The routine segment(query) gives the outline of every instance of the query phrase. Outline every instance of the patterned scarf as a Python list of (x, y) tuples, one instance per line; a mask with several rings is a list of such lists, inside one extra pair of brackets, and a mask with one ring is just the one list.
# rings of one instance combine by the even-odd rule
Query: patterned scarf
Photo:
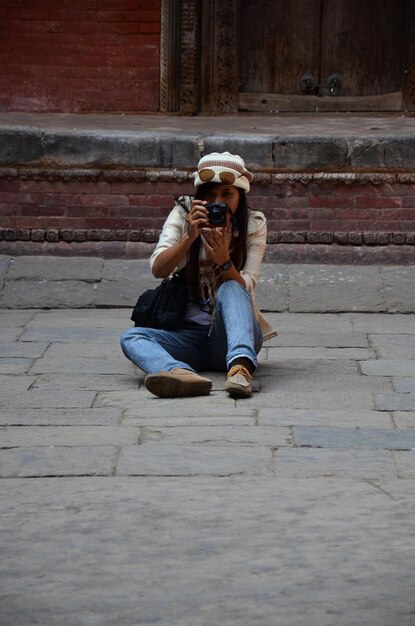
[[(217, 290), (222, 283), (222, 273), (217, 264), (213, 262), (208, 253), (206, 246), (206, 241), (201, 233), (201, 243), (199, 251), (199, 280), (201, 297), (204, 301), (208, 300), (210, 304), (209, 311), (212, 316), (212, 325), (214, 318), (216, 295)], [(176, 201), (187, 212), (191, 211), (192, 203), (192, 196), (180, 196)], [(232, 224), (230, 224), (228, 234), (229, 250), (231, 251), (232, 236), (238, 237), (239, 233), (233, 229)]]
[[(218, 265), (211, 260), (206, 245), (206, 241), (202, 232), (201, 237), (201, 244), (199, 254), (199, 277), (201, 296), (204, 300), (209, 299), (210, 303), (210, 307), (213, 323), (214, 315), (217, 290), (222, 283), (222, 273)], [(232, 225), (229, 226), (228, 233), (228, 241), (230, 246), (232, 239)]]

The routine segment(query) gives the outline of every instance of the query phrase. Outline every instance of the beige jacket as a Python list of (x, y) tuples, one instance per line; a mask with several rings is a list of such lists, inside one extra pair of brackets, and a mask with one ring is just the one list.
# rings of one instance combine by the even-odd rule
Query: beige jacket
[[(255, 302), (254, 289), (258, 280), (260, 267), (265, 250), (267, 229), (266, 226), (266, 218), (262, 212), (250, 210), (249, 214), (247, 238), (247, 260), (245, 266), (240, 272), (245, 281), (246, 287), (251, 296), (255, 316), (259, 323), (263, 332), (263, 340), (266, 341), (277, 335), (276, 331), (272, 329), (271, 325), (258, 308)], [(177, 202), (165, 222), (156, 247), (150, 258), (150, 266), (152, 267), (155, 259), (161, 252), (169, 248), (182, 239), (184, 235), (188, 232), (187, 211)], [(175, 271), (179, 270), (186, 266), (187, 260), (185, 257), (179, 264)]]

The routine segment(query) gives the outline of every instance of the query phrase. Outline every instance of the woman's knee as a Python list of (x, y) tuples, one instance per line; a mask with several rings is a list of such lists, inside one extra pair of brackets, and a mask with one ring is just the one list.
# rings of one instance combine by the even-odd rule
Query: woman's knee
[(229, 298), (250, 297), (248, 291), (238, 282), (234, 280), (230, 280), (222, 283), (217, 292), (217, 301), (221, 301), (225, 298)]
[(127, 347), (132, 341), (136, 341), (146, 336), (147, 328), (133, 327), (127, 330), (121, 335), (120, 340), (121, 348), (125, 353)]

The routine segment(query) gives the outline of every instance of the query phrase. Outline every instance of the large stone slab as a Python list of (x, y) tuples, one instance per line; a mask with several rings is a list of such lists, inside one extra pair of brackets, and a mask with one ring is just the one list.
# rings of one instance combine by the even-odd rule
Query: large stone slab
[(84, 373), (80, 374), (72, 373), (68, 376), (62, 376), (62, 374), (47, 374), (37, 375), (33, 380), (32, 389), (49, 390), (62, 390), (66, 389), (79, 390), (104, 391), (117, 391), (121, 389), (130, 390), (137, 386), (137, 380), (131, 371), (131, 374), (99, 374), (95, 373), (89, 374)]
[(392, 137), (386, 142), (384, 144), (385, 154), (384, 152), (385, 166), (388, 167), (394, 168), (407, 167), (413, 167), (415, 164), (414, 147), (412, 138), (407, 136), (405, 137), (399, 136), (401, 137)]
[(41, 158), (42, 150), (42, 133), (39, 129), (18, 127), (10, 128), (0, 128), (0, 164), (9, 166), (11, 165), (36, 163)]
[(23, 278), (18, 280), (7, 281), (0, 293), (0, 306), (8, 308), (31, 308), (35, 307), (44, 308), (50, 307), (55, 308), (82, 308), (94, 306), (97, 286), (94, 283), (76, 280), (55, 281), (33, 280), (28, 280)]
[(123, 446), (116, 470), (117, 476), (202, 476), (207, 475), (211, 476), (254, 475), (261, 476), (272, 475), (273, 469), (272, 452), (262, 447), (242, 447), (195, 445), (195, 446), (159, 443), (137, 446)]
[(63, 326), (73, 329), (81, 329), (88, 328), (92, 330), (96, 328), (109, 330), (115, 327), (123, 329), (125, 322), (129, 320), (129, 309), (110, 309), (106, 310), (100, 309), (69, 309), (55, 309), (37, 312), (29, 323), (27, 328), (59, 328)]
[(116, 280), (110, 281), (102, 280), (98, 287), (96, 301), (96, 306), (126, 307), (130, 307), (130, 315), (139, 296), (147, 289), (156, 287), (161, 282), (152, 280), (148, 282), (145, 286), (140, 286), (137, 280)]
[(0, 399), (0, 406), (5, 408), (7, 407), (11, 409), (16, 408), (78, 408), (82, 407), (87, 408), (91, 407), (96, 395), (95, 391), (79, 391), (75, 392), (66, 390), (58, 391), (29, 390), (16, 396), (12, 395), (6, 397), (3, 395)]
[(27, 373), (33, 361), (32, 359), (28, 358), (20, 358), (6, 357), (4, 358), (0, 357), (0, 374), (22, 374)]
[(395, 411), (393, 414), (393, 418), (395, 423), (399, 429), (404, 429), (415, 428), (415, 411), (411, 412), (405, 412)]
[[(45, 327), (29, 327), (22, 333), (19, 329), (19, 340), (25, 342), (37, 341), (38, 342), (47, 341), (63, 343), (82, 342), (92, 344), (101, 342), (118, 341), (122, 332), (116, 328), (99, 328), (101, 327), (91, 328), (89, 326), (81, 327), (74, 327), (62, 325), (60, 328), (54, 327), (49, 328)], [(123, 329), (127, 329), (129, 325), (127, 322), (123, 325)]]
[(138, 405), (136, 409), (124, 410), (122, 416), (122, 424), (127, 426), (132, 425), (139, 425), (152, 428), (177, 427), (209, 427), (214, 428), (219, 427), (236, 426), (239, 428), (256, 425), (257, 419), (256, 411), (249, 409), (240, 408), (229, 410), (225, 406), (203, 411), (193, 408), (188, 404), (184, 404), (182, 411), (177, 405), (167, 411), (162, 411), (155, 406), (146, 406), (144, 412)]
[(415, 334), (397, 334), (393, 335), (385, 334), (370, 334), (369, 336), (371, 345), (376, 351), (377, 355), (383, 359), (392, 359), (401, 360), (406, 359), (410, 360), (414, 358), (415, 354)]
[(310, 267), (304, 266), (293, 266), (290, 271), (289, 310), (293, 312), (346, 311), (382, 311), (386, 310), (382, 289), (382, 283), (379, 269), (374, 267), (354, 267), (346, 266), (334, 267), (314, 266)]
[(259, 410), (263, 408), (276, 407), (280, 408), (324, 410), (329, 410), (335, 407), (345, 406), (352, 411), (358, 410), (375, 409), (374, 404), (373, 395), (370, 391), (360, 390), (324, 390), (326, 392), (302, 390), (300, 382), (297, 387), (297, 391), (285, 391), (283, 388), (280, 392), (277, 386), (271, 387), (270, 391), (263, 388), (261, 393), (255, 394), (252, 398), (244, 400), (244, 405), (253, 407)]
[(89, 446), (120, 446), (128, 444), (138, 444), (142, 437), (140, 428), (127, 427), (95, 426), (81, 426), (36, 426), (32, 427), (24, 426), (14, 426), (0, 427), (0, 439), (2, 448), (56, 446), (66, 446), (70, 447)]
[[(22, 334), (23, 330), (21, 327), (8, 327), (0, 325), (0, 341), (4, 341), (8, 342), (18, 340)], [(0, 322), (1, 325), (1, 319)]]
[(7, 390), (7, 393), (13, 393), (17, 394), (28, 390), (33, 384), (36, 379), (34, 377), (23, 375), (21, 374), (17, 376), (12, 374), (0, 374), (0, 390)]
[(269, 447), (287, 446), (292, 444), (292, 437), (288, 428), (281, 427), (251, 426), (216, 426), (216, 428), (195, 425), (187, 427), (147, 427), (143, 429), (142, 443), (149, 444), (154, 442), (169, 445), (185, 444), (225, 446), (246, 446), (257, 445)]
[(269, 359), (277, 358), (284, 361), (289, 360), (344, 360), (359, 360), (372, 358), (376, 358), (375, 352), (369, 348), (345, 348), (335, 347), (331, 348), (319, 347), (279, 347), (269, 348)]
[(37, 310), (25, 310), (27, 311), (17, 310), (10, 311), (8, 310), (0, 309), (0, 329), (5, 328), (19, 327), (24, 326), (36, 316), (38, 312)]
[(2, 358), (7, 357), (11, 358), (18, 357), (22, 357), (30, 359), (41, 357), (44, 353), (49, 344), (45, 342), (35, 343), (37, 342), (12, 342), (0, 341), (0, 354)]
[(303, 171), (311, 168), (319, 171), (323, 168), (327, 167), (334, 168), (341, 167), (345, 165), (348, 152), (347, 142), (343, 139), (338, 138), (318, 137), (299, 137), (294, 135), (290, 136), (285, 135), (275, 139), (273, 157), (275, 167), (285, 169), (293, 169)]
[(349, 318), (355, 332), (359, 332), (375, 334), (390, 334), (394, 335), (405, 334), (415, 334), (415, 316), (411, 315), (397, 314), (382, 314), (372, 313), (362, 314), (350, 313)]
[(120, 281), (136, 280), (137, 284), (142, 281), (150, 281), (157, 282), (157, 279), (154, 278), (151, 272), (149, 261), (148, 259), (108, 259), (104, 261), (102, 273), (102, 279), (109, 281), (115, 280)]
[(128, 307), (130, 312), (141, 293), (148, 289), (153, 288), (160, 284), (160, 280), (155, 278), (151, 272), (148, 260), (135, 260), (124, 261), (115, 259), (106, 261), (102, 275), (102, 280), (98, 289), (96, 302), (97, 306)]
[(395, 391), (401, 393), (415, 393), (415, 377), (410, 378), (393, 378), (392, 383)]
[(341, 332), (326, 332), (322, 327), (319, 332), (304, 332), (300, 329), (296, 332), (279, 331), (278, 335), (265, 344), (266, 347), (304, 347), (343, 348), (368, 348), (369, 346), (367, 335), (363, 333)]
[(389, 394), (379, 393), (375, 395), (375, 404), (377, 409), (381, 411), (415, 411), (415, 392), (413, 393), (393, 393)]
[(288, 266), (276, 264), (262, 264), (261, 271), (259, 279), (255, 289), (255, 296), (258, 307), (262, 310), (267, 311), (287, 311), (289, 304), (288, 294), (289, 276)]
[(335, 476), (343, 478), (377, 479), (392, 478), (396, 477), (395, 466), (390, 452), (386, 450), (360, 450), (356, 449), (340, 450), (334, 450), (319, 448), (280, 448), (275, 453), (275, 470), (277, 478), (291, 479), (317, 477), (331, 477)]
[(102, 408), (97, 409), (92, 408), (5, 408), (0, 407), (0, 425), (9, 426), (58, 426), (62, 425), (69, 426), (114, 426), (120, 423), (121, 419), (122, 410), (114, 407)]
[(300, 376), (303, 381), (308, 378), (312, 378), (316, 380), (328, 377), (332, 380), (351, 375), (358, 377), (363, 378), (359, 372), (357, 364), (354, 360), (309, 360), (300, 358), (287, 360), (279, 359), (279, 348), (266, 348), (261, 351), (259, 360), (260, 364), (256, 372), (262, 376), (275, 376), (277, 381), (280, 379), (286, 383), (285, 379), (294, 379), (298, 380)]
[(377, 449), (400, 450), (409, 450), (415, 446), (415, 431), (407, 430), (401, 430), (358, 428), (344, 428), (294, 427), (294, 440), (297, 445), (315, 448), (356, 448)]
[(383, 267), (381, 270), (384, 286), (383, 290), (387, 306), (390, 313), (398, 312), (402, 313), (415, 311), (415, 267), (411, 266), (405, 267)]
[(117, 454), (116, 448), (112, 446), (92, 446), (74, 447), (58, 446), (56, 447), (25, 447), (0, 450), (0, 477), (4, 478), (17, 477), (56, 476), (87, 476), (108, 475), (112, 474)]
[(265, 133), (258, 137), (255, 133), (249, 132), (247, 128), (237, 133), (233, 132), (224, 132), (216, 128), (210, 127), (209, 131), (204, 137), (204, 153), (229, 151), (233, 154), (242, 154), (249, 155), (247, 162), (252, 168), (261, 167), (272, 167), (274, 162), (274, 151), (273, 142), (275, 135), (273, 128), (269, 134)]
[(384, 412), (374, 411), (355, 411), (335, 409), (318, 410), (302, 409), (283, 409), (276, 407), (259, 409), (258, 424), (267, 427), (273, 427), (312, 426), (350, 428), (377, 428), (384, 429), (393, 428), (394, 424), (390, 415)]
[(399, 478), (415, 480), (415, 448), (409, 452), (403, 451), (397, 451), (393, 453), (393, 455), (396, 465), (397, 470), (397, 474)]
[[(313, 333), (327, 332), (328, 333), (336, 333), (353, 332), (353, 326), (350, 318), (352, 314), (342, 313), (338, 314), (330, 313), (309, 313), (293, 312), (275, 313), (267, 313), (267, 318), (271, 321), (273, 326), (277, 331), (288, 332)], [(414, 325), (414, 333), (415, 331), (415, 323)]]
[(411, 377), (415, 376), (415, 359), (410, 360), (402, 359), (382, 359), (378, 360), (360, 361), (361, 372), (366, 375), (388, 376), (397, 377), (395, 376)]
[(9, 281), (20, 279), (30, 279), (42, 281), (61, 281), (65, 280), (84, 281), (90, 281), (94, 282), (100, 280), (104, 262), (103, 259), (87, 257), (53, 257), (45, 255), (36, 257), (26, 256), (16, 257), (12, 259), (8, 272), (7, 277)]
[(45, 356), (35, 361), (30, 371), (31, 374), (43, 374), (47, 373), (76, 374), (83, 373), (96, 374), (100, 373), (105, 374), (123, 374), (128, 375), (131, 371), (129, 361), (125, 358), (123, 358), (117, 354), (113, 359), (109, 354), (106, 358), (68, 357), (53, 357)]
[(51, 343), (44, 358), (47, 359), (57, 359), (55, 358), (68, 359), (77, 358), (82, 359), (87, 358), (98, 359), (96, 358), (106, 359), (110, 358), (119, 361), (127, 361), (122, 351), (118, 340), (110, 340), (106, 342), (102, 341), (92, 344), (82, 342), (78, 342), (75, 337), (73, 342), (68, 342), (64, 343), (58, 342)]
[(57, 309), (59, 310), (40, 311), (36, 314), (33, 320), (28, 323), (25, 332), (21, 335), (20, 340), (25, 341), (55, 341), (61, 343), (92, 342), (99, 343), (118, 342), (122, 331), (131, 326), (129, 310), (122, 309), (118, 310), (76, 309)]
[[(94, 407), (115, 406), (131, 411), (136, 411), (137, 416), (142, 417), (158, 412), (158, 415), (165, 415), (168, 411), (168, 415), (196, 415), (205, 416), (223, 414), (227, 412), (237, 414), (236, 402), (223, 391), (219, 392), (212, 392), (207, 396), (180, 398), (160, 399), (153, 395), (145, 389), (131, 389), (131, 390), (119, 391), (99, 392), (94, 403)], [(251, 401), (246, 401), (242, 403), (244, 408), (248, 411), (252, 412)], [(263, 394), (255, 394), (258, 396)]]

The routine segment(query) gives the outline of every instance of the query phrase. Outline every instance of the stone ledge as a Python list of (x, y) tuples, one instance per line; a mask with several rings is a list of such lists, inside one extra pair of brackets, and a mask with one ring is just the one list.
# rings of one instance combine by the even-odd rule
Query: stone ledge
[(415, 170), (415, 122), (411, 117), (337, 116), (320, 114), (312, 116), (201, 116), (191, 119), (169, 116), (78, 115), (3, 113), (0, 117), (0, 165), (7, 166), (13, 165), (49, 168), (96, 168), (100, 169), (123, 168), (172, 168), (193, 169), (201, 154), (216, 150), (227, 150), (245, 155), (247, 165), (255, 171), (338, 171), (347, 172), (372, 170), (379, 171), (407, 172)]

